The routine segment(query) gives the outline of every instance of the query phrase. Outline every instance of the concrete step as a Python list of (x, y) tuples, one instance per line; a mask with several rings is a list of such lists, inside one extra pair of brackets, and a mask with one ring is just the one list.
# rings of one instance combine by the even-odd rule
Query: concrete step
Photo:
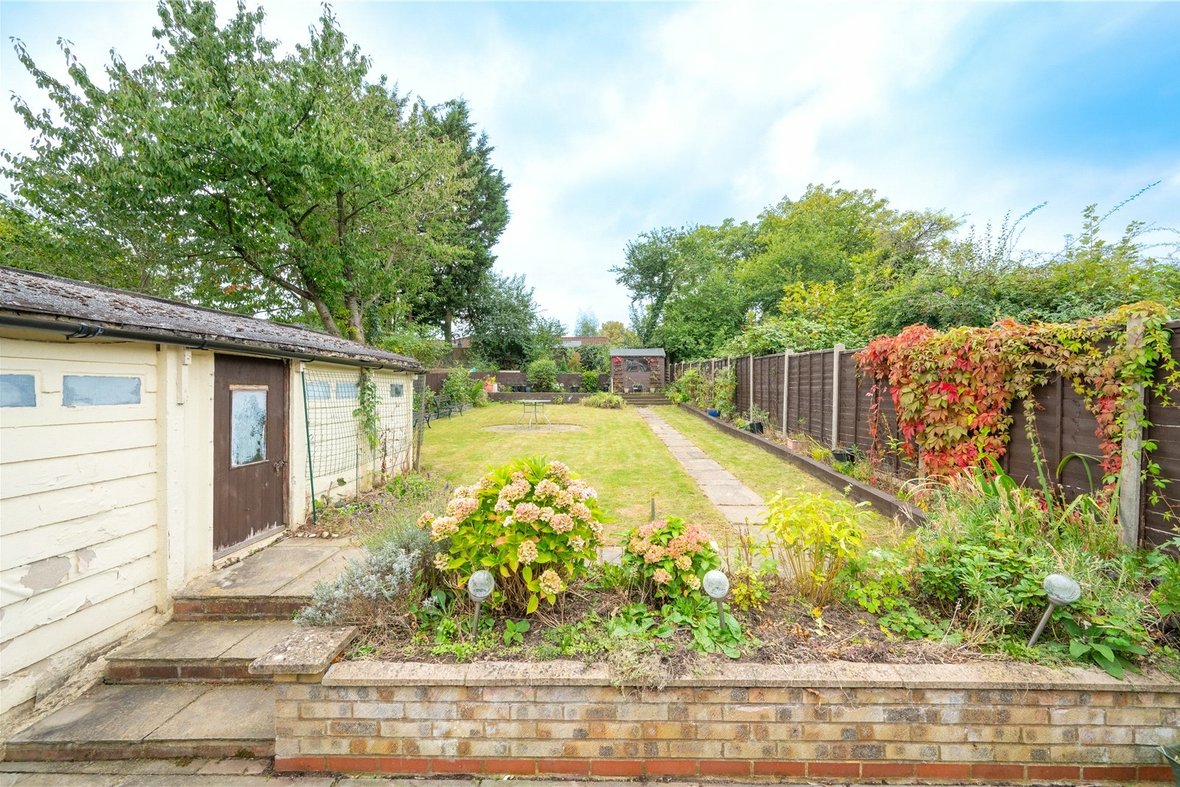
[(344, 569), (348, 560), (360, 555), (362, 550), (347, 538), (325, 539), (293, 538), (270, 546), (234, 564), (200, 578), (183, 589), (174, 599), (173, 619), (179, 621), (240, 620), (289, 620), (295, 611), (309, 603), (311, 594), (318, 582), (334, 578)]
[(221, 683), (258, 682), (261, 678), (249, 674), (248, 667), (252, 661), (265, 653), (295, 627), (292, 622), (255, 621), (245, 622), (208, 621), (204, 622), (179, 622), (173, 621), (145, 638), (121, 648), (108, 656), (106, 682), (112, 683), (189, 682), (212, 682)]
[(300, 609), (310, 603), (310, 595), (293, 597), (255, 596), (214, 597), (208, 596), (181, 596), (174, 599), (173, 620), (185, 622), (218, 621), (287, 621)]
[(274, 753), (273, 686), (266, 685), (211, 686), (170, 684), (166, 685), (98, 685), (75, 701), (13, 735), (5, 746), (4, 759), (10, 761), (37, 761), (246, 757), (271, 757)]

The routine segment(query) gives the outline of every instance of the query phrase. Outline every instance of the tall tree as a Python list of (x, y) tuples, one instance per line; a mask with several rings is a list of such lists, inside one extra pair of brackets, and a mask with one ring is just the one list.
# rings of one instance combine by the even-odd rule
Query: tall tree
[(576, 319), (574, 331), (574, 335), (580, 337), (591, 337), (599, 335), (599, 324), (597, 319), (593, 312), (579, 312)]
[(685, 231), (666, 227), (646, 232), (627, 244), (624, 264), (610, 269), (616, 276), (616, 280), (631, 292), (631, 323), (640, 343), (646, 346), (653, 338), (666, 302), (671, 295), (676, 284), (677, 242)]
[(502, 369), (520, 369), (530, 357), (534, 346), (534, 336), (539, 319), (537, 306), (533, 298), (533, 290), (526, 285), (523, 276), (502, 277), (493, 273), (476, 295), (474, 317), (470, 323), (471, 349), (474, 355)]
[(420, 108), (431, 132), (437, 139), (450, 141), (460, 146), (459, 167), (472, 182), (472, 187), (458, 206), (458, 216), (450, 242), (455, 252), (431, 260), (430, 285), (423, 293), (415, 311), (416, 319), (437, 324), (448, 343), (452, 341), (454, 321), (471, 319), (476, 294), (486, 282), (496, 258), (491, 251), (508, 223), (507, 183), (501, 170), (492, 165), (491, 156), (494, 149), (489, 143), (486, 133), (477, 133), (466, 102), (460, 99), (433, 108), (421, 103)]
[(751, 305), (763, 313), (770, 312), (783, 296), (783, 284), (793, 281), (845, 281), (851, 278), (854, 261), (862, 255), (871, 253), (893, 215), (886, 200), (877, 197), (873, 190), (853, 190), (812, 184), (798, 201), (785, 198), (776, 206), (764, 212), (759, 220), (758, 243), (763, 249), (739, 270), (740, 280), (747, 290)]
[(184, 276), (188, 296), (210, 305), (291, 314), (312, 307), (327, 332), (365, 340), (366, 312), (386, 300), (407, 297), (422, 285), (425, 262), (459, 252), (452, 246), (456, 209), (473, 186), (461, 167), (459, 145), (435, 138), (423, 117), (381, 79), (367, 82), (369, 63), (344, 37), (327, 9), (308, 40), (285, 58), (276, 55), (276, 43), (259, 34), (264, 12), (243, 9), (219, 28), (213, 3), (206, 0), (160, 0), (159, 54), (135, 69), (116, 56), (106, 68), (109, 88), (100, 88), (66, 48), (71, 85), (59, 81), (38, 66), (18, 42), (18, 57), (53, 101), (53, 112), (36, 112), (18, 98), (15, 109), (36, 136), (32, 155), (5, 153), (4, 173), (15, 183), (17, 196), (50, 224), (119, 246), (134, 260), (142, 256)]
[(602, 323), (600, 327), (600, 334), (609, 340), (610, 346), (615, 347), (639, 347), (638, 337), (620, 321), (616, 320), (609, 320)]

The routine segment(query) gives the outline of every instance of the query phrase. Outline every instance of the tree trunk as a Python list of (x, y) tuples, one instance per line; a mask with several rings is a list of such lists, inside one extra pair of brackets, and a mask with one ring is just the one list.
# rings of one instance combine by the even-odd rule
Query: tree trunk
[(341, 337), (342, 335), (328, 306), (321, 298), (313, 297), (312, 302), (327, 332), (331, 335), (337, 337)]
[(451, 309), (448, 308), (444, 310), (443, 321), (443, 328), (445, 341), (449, 347), (453, 347), (453, 315)]

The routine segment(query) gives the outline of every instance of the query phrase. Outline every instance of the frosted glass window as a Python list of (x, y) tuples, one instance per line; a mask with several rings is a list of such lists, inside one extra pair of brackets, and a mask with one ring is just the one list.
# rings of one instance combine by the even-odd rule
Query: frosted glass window
[(404, 394), (404, 386), (400, 383), (392, 383), (390, 386), (390, 396), (393, 398), (401, 398)]
[(231, 418), (231, 466), (239, 466), (264, 461), (266, 457), (266, 430), (267, 388), (262, 388), (232, 389)]
[(329, 382), (317, 381), (306, 383), (306, 393), (307, 399), (317, 401), (331, 399), (331, 390)]
[(32, 374), (0, 374), (0, 407), (36, 407), (36, 400), (35, 380)]
[(335, 395), (337, 399), (356, 399), (358, 395), (358, 383), (336, 382)]
[(141, 380), (137, 377), (74, 375), (64, 375), (63, 380), (63, 405), (67, 407), (88, 406), (132, 405), (141, 403)]

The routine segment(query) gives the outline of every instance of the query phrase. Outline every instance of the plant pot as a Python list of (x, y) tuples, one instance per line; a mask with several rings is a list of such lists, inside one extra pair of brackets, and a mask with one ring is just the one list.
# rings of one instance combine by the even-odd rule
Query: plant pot
[(706, 410), (707, 415), (715, 418), (720, 416), (720, 411), (714, 408), (710, 408)]
[(804, 453), (805, 450), (804, 442), (796, 439), (788, 438), (786, 441), (786, 445), (787, 449), (795, 453)]
[(857, 457), (857, 453), (854, 449), (842, 448), (832, 450), (831, 455), (833, 461), (851, 463), (856, 461)]
[(760, 435), (764, 433), (764, 426), (763, 422), (751, 422), (747, 427), (750, 432), (756, 434)]

